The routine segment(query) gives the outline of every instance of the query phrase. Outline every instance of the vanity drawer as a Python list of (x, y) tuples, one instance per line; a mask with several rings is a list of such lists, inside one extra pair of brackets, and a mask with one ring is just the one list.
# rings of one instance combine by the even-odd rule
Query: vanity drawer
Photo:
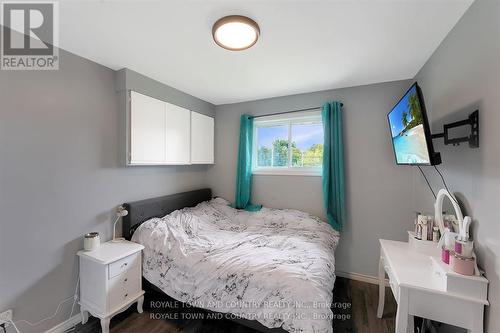
[(122, 259), (112, 263), (108, 265), (108, 278), (111, 279), (133, 268), (134, 267), (140, 267), (140, 263), (141, 257), (140, 253), (136, 253), (134, 254), (126, 257)]
[(140, 266), (134, 265), (121, 274), (120, 274), (109, 280), (108, 299), (108, 307), (111, 312), (129, 301), (134, 297), (141, 292), (141, 277)]

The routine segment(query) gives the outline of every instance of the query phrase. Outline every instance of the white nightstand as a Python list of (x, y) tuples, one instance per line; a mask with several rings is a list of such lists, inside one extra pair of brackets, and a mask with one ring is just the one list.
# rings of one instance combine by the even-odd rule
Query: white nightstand
[(82, 324), (87, 323), (89, 313), (94, 316), (100, 318), (103, 333), (108, 333), (110, 320), (115, 315), (125, 310), (136, 301), (138, 313), (142, 313), (142, 307), (144, 299), (142, 287), (141, 258), (142, 245), (127, 241), (102, 243), (98, 250), (90, 251), (78, 251), (80, 270), (80, 304), (82, 316)]

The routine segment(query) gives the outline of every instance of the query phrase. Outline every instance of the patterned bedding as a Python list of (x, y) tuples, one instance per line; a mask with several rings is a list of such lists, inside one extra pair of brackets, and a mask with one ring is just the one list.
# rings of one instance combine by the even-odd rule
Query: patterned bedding
[(258, 212), (248, 212), (231, 208), (225, 200), (218, 198), (200, 204), (195, 207), (176, 211), (162, 218), (154, 218), (143, 223), (133, 235), (133, 240), (145, 246), (143, 258), (143, 274), (145, 278), (173, 298), (197, 307), (224, 313), (228, 313), (250, 320), (257, 320), (268, 328), (281, 327), (290, 332), (332, 332), (332, 313), (330, 309), (335, 278), (334, 267), (334, 254), (340, 235), (318, 218), (297, 210), (264, 208)]

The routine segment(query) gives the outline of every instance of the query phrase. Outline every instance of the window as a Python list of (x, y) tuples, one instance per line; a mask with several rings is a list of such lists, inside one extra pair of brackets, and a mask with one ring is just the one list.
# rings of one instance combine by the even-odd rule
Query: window
[(252, 168), (254, 174), (285, 174), (308, 175), (321, 175), (323, 152), (323, 128), (320, 111), (313, 111), (311, 112), (292, 113), (280, 115), (258, 118), (254, 119), (253, 155), (253, 164)]

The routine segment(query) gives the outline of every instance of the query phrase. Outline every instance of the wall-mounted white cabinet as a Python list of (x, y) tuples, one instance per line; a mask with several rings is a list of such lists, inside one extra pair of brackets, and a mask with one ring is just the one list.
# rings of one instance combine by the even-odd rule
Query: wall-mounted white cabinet
[(127, 138), (128, 144), (127, 165), (175, 165), (198, 164), (213, 164), (214, 144), (214, 119), (210, 117), (189, 110), (139, 93), (131, 91), (128, 127), (129, 131)]
[(191, 163), (196, 164), (214, 164), (214, 118), (194, 112), (192, 112), (191, 117)]
[(135, 92), (131, 92), (130, 111), (130, 145), (129, 162), (132, 164), (160, 164), (166, 162), (167, 158), (166, 151), (166, 128), (166, 110), (165, 103), (152, 98)]
[(191, 147), (190, 138), (190, 124), (191, 112), (186, 109), (166, 102), (166, 152), (167, 162), (170, 164), (190, 164), (190, 151)]

